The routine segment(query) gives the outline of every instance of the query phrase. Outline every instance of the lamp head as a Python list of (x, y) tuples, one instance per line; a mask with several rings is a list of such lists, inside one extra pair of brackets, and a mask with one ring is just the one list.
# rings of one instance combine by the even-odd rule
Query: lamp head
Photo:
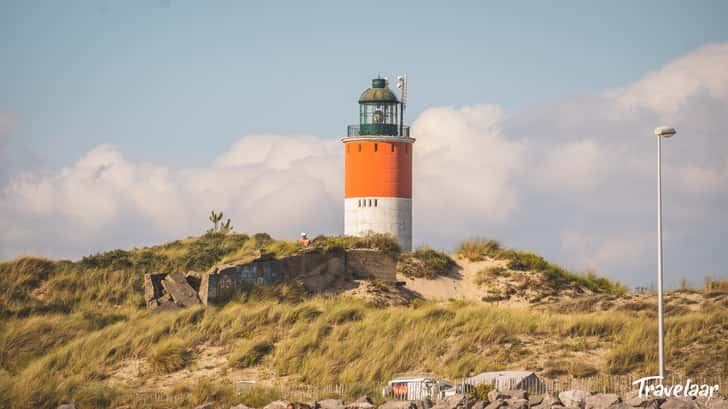
[(656, 136), (669, 138), (670, 137), (676, 134), (676, 130), (674, 128), (668, 127), (657, 127), (654, 132)]

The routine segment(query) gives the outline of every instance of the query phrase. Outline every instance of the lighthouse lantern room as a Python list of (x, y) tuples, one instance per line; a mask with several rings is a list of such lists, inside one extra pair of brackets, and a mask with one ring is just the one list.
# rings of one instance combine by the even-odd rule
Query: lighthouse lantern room
[(345, 235), (363, 236), (372, 233), (382, 233), (391, 234), (398, 242), (402, 250), (410, 251), (412, 246), (412, 150), (415, 139), (410, 137), (409, 127), (403, 125), (406, 106), (406, 97), (407, 81), (406, 76), (399, 76), (397, 85), (401, 90), (401, 100), (390, 90), (387, 78), (377, 78), (372, 81), (372, 87), (364, 91), (359, 98), (360, 112), (360, 120), (358, 125), (349, 125), (346, 137), (342, 139), (345, 147)]

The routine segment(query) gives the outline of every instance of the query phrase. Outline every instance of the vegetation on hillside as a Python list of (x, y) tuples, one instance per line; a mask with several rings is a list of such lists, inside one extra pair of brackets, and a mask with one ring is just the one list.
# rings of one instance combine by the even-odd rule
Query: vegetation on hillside
[[(144, 308), (143, 289), (143, 273), (170, 272), (206, 271), (216, 264), (254, 259), (262, 254), (271, 254), (278, 257), (289, 255), (301, 249), (298, 243), (272, 239), (266, 232), (250, 235), (239, 233), (208, 233), (201, 236), (179, 240), (163, 244), (129, 250), (114, 250), (84, 257), (79, 261), (53, 261), (41, 258), (26, 258), (0, 263), (0, 316), (27, 316), (35, 313), (68, 312), (91, 305), (105, 306), (114, 305), (136, 308)], [(365, 237), (329, 237), (321, 236), (315, 239), (310, 246), (328, 250), (339, 248), (372, 248), (393, 252), (400, 251), (391, 235), (373, 235)]]
[[(421, 302), (409, 307), (376, 308), (354, 299), (339, 297), (315, 297), (293, 302), (279, 301), (269, 293), (249, 296), (219, 308), (201, 306), (180, 311), (155, 314), (146, 311), (127, 309), (109, 320), (110, 311), (95, 317), (76, 311), (69, 314), (52, 313), (27, 319), (6, 319), (0, 341), (4, 377), (0, 377), (14, 407), (52, 407), (61, 400), (73, 397), (82, 389), (89, 393), (106, 393), (115, 404), (128, 398), (124, 391), (101, 388), (117, 363), (140, 357), (148, 362), (149, 374), (171, 372), (194, 365), (197, 351), (207, 345), (231, 346), (228, 356), (229, 366), (236, 368), (258, 367), (294, 382), (317, 384), (340, 382), (373, 386), (398, 372), (427, 371), (454, 378), (474, 372), (520, 367), (539, 371), (559, 369), (576, 376), (589, 376), (597, 371), (620, 374), (629, 372), (650, 373), (654, 370), (654, 322), (653, 318), (629, 313), (579, 313), (567, 315), (524, 309), (492, 307), (486, 304)], [(675, 370), (714, 374), (726, 373), (727, 346), (723, 341), (728, 334), (728, 310), (716, 307), (713, 311), (667, 318), (667, 355)], [(577, 354), (591, 352), (607, 347), (606, 360), (597, 366), (572, 364)], [(286, 291), (282, 287), (271, 287), (268, 291)]]
[(403, 253), (400, 255), (397, 267), (397, 272), (408, 277), (425, 278), (432, 279), (441, 276), (445, 276), (449, 275), (456, 264), (448, 255), (425, 246), (423, 246), (410, 253)]
[[(626, 292), (625, 287), (621, 284), (603, 277), (599, 277), (591, 271), (581, 275), (572, 273), (558, 265), (547, 261), (542, 257), (532, 252), (521, 250), (515, 250), (502, 247), (500, 243), (494, 240), (478, 238), (464, 241), (456, 249), (457, 254), (471, 261), (481, 261), (487, 258), (497, 260), (506, 260), (508, 270), (517, 271), (528, 271), (542, 274), (551, 288), (559, 288), (574, 284), (594, 292), (620, 295)], [(502, 273), (503, 269), (499, 271), (490, 271), (489, 273)], [(488, 273), (484, 270), (483, 274)]]
[(400, 248), (395, 238), (388, 234), (370, 234), (364, 237), (346, 236), (318, 236), (311, 241), (311, 246), (326, 249), (344, 248), (345, 249), (375, 249), (390, 253), (400, 253)]
[[(277, 241), (262, 233), (253, 235), (213, 233), (152, 247), (95, 254), (76, 262), (26, 258), (0, 263), (0, 397), (0, 408), (52, 408), (62, 402), (75, 401), (81, 407), (110, 407), (134, 401), (141, 380), (202, 369), (202, 351), (221, 346), (224, 371), (249, 370), (294, 383), (320, 384), (349, 383), (352, 396), (368, 393), (376, 396), (383, 381), (398, 372), (427, 371), (452, 379), (484, 370), (531, 369), (543, 374), (589, 376), (595, 374), (654, 373), (656, 329), (653, 310), (636, 301), (627, 309), (595, 313), (589, 300), (569, 307), (568, 313), (545, 309), (505, 308), (482, 303), (417, 301), (408, 306), (377, 307), (355, 298), (327, 295), (309, 296), (298, 282), (249, 288), (225, 306), (200, 306), (172, 312), (153, 313), (144, 309), (142, 277), (146, 271), (204, 270), (224, 261), (269, 252), (279, 255), (298, 250), (297, 243)], [(692, 312), (671, 308), (666, 321), (666, 352), (673, 371), (690, 374), (728, 374), (728, 343), (728, 287), (720, 282), (711, 282), (704, 295), (706, 301)], [(229, 380), (185, 377), (167, 392), (183, 395), (183, 407), (213, 400), (228, 404), (244, 403), (256, 407), (282, 396), (278, 388), (260, 388), (238, 395)], [(382, 236), (362, 239), (318, 237), (311, 244), (324, 249), (367, 247), (397, 252), (392, 239)], [(454, 266), (447, 256), (427, 248), (411, 253), (412, 260), (441, 274)], [(507, 268), (486, 274), (500, 274), (529, 266), (549, 269), (536, 255), (508, 259)], [(138, 381), (120, 380), (116, 372), (130, 361), (139, 365)]]

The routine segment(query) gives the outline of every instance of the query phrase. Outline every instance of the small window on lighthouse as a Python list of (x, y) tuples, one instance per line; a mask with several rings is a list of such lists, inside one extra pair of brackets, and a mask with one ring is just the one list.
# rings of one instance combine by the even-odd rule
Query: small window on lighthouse
[(346, 147), (346, 152), (349, 153), (350, 151), (350, 147), (348, 144)]
[(360, 144), (358, 144), (358, 152), (361, 152), (362, 150), (362, 145)]
[(371, 207), (372, 205), (372, 201), (370, 198), (368, 201), (368, 207)]
[(391, 152), (395, 152), (395, 145), (393, 144), (391, 144)]
[(361, 207), (362, 203), (361, 204), (361, 199), (359, 199), (358, 202), (358, 207)]
[(374, 207), (377, 207), (377, 199), (374, 199)]
[(374, 151), (377, 152), (378, 150), (378, 144), (375, 143), (374, 146)]

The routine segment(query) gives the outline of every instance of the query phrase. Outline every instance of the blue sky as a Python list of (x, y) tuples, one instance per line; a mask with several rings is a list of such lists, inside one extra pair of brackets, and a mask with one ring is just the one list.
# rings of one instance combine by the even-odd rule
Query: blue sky
[(132, 159), (158, 161), (174, 166), (203, 165), (243, 134), (267, 132), (340, 136), (348, 123), (356, 120), (356, 97), (376, 74), (410, 74), (410, 119), (432, 106), (457, 106), (480, 103), (498, 103), (510, 111), (520, 111), (567, 96), (593, 93), (632, 82), (647, 72), (700, 45), (728, 39), (728, 27), (720, 21), (728, 14), (726, 2), (627, 2), (403, 2), (250, 2), (216, 1), (208, 3), (173, 1), (139, 1), (1, 2), (0, 11), (0, 46), (2, 50), (0, 109), (18, 114), (15, 142), (29, 147), (51, 166), (65, 165), (100, 143), (113, 143)]
[(728, 276), (719, 248), (728, 226), (728, 138), (728, 55), (728, 3), (719, 1), (403, 2), (306, 2), (78, 1), (0, 1), (0, 259), (31, 253), (74, 259), (98, 251), (157, 243), (204, 232), (210, 209), (223, 210), (243, 232), (267, 231), (277, 237), (292, 239), (301, 231), (339, 235), (343, 229), (343, 165), (339, 138), (357, 118), (357, 98), (375, 76), (407, 73), (410, 81), (408, 115), (415, 137), (414, 242), (452, 250), (461, 239), (476, 236), (494, 237), (513, 247), (531, 249), (575, 271), (592, 269), (632, 285), (646, 285), (655, 280), (654, 127), (665, 124), (678, 127), (678, 135), (664, 147), (666, 280), (673, 286), (683, 277), (699, 285), (705, 276)]

